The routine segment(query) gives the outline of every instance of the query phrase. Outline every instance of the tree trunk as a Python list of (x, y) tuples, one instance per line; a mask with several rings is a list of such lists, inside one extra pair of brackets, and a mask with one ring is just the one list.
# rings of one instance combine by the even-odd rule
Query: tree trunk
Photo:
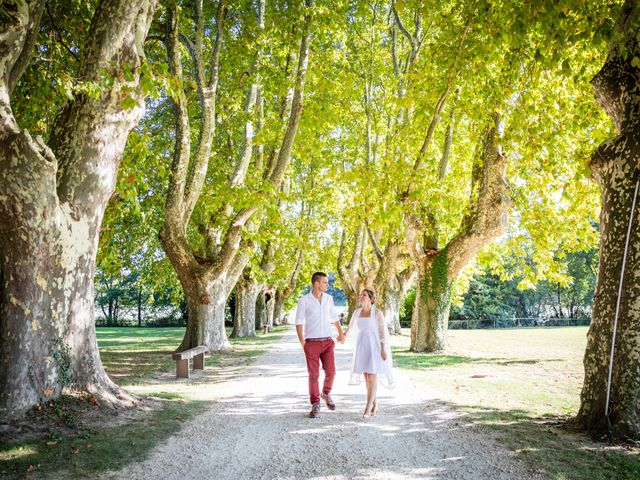
[[(34, 216), (32, 222), (25, 218), (30, 228), (22, 228), (2, 234), (4, 286), (0, 300), (0, 329), (2, 333), (2, 343), (0, 347), (0, 390), (2, 394), (0, 404), (0, 417), (22, 412), (34, 404), (59, 396), (65, 387), (100, 393), (102, 400), (117, 402), (115, 396), (120, 390), (109, 380), (103, 369), (97, 347), (94, 322), (93, 279), (100, 215), (90, 225), (86, 220), (76, 221), (65, 217), (63, 211), (58, 211), (53, 220), (46, 226)], [(56, 252), (66, 252), (62, 259)], [(28, 237), (22, 232), (33, 232)], [(85, 242), (77, 241), (84, 236)], [(0, 175), (7, 173), (0, 169)]]
[(114, 299), (109, 294), (108, 313), (108, 320), (107, 325), (109, 326), (113, 326), (114, 324), (113, 320), (114, 306)]
[[(24, 54), (23, 44), (30, 28), (39, 28), (31, 19), (34, 2), (21, 8), (1, 26), (0, 45), (3, 61), (0, 67), (0, 219), (0, 260), (4, 277), (0, 303), (0, 419), (18, 416), (33, 404), (55, 398), (67, 387), (92, 393), (107, 405), (130, 404), (133, 399), (111, 382), (101, 365), (95, 333), (93, 280), (99, 231), (105, 207), (114, 189), (119, 165), (129, 132), (143, 115), (143, 97), (138, 93), (139, 67), (144, 56), (143, 45), (155, 8), (154, 1), (105, 0), (98, 5), (85, 43), (81, 50), (78, 78), (102, 84), (105, 70), (115, 80), (95, 98), (79, 94), (64, 106), (54, 123), (49, 146), (19, 127), (10, 105), (11, 85), (16, 85), (15, 60)], [(121, 101), (130, 96), (138, 105), (124, 110)]]
[(137, 305), (137, 313), (138, 327), (142, 327), (142, 293), (141, 288), (138, 288)]
[(274, 326), (274, 306), (275, 302), (273, 290), (270, 290), (265, 293), (265, 305), (266, 323), (270, 328)]
[(624, 19), (621, 23), (627, 45), (612, 48), (605, 64), (592, 81), (598, 102), (613, 119), (618, 135), (602, 144), (592, 158), (590, 167), (602, 193), (600, 258), (592, 317), (584, 359), (585, 377), (577, 420), (587, 430), (595, 434), (606, 433), (610, 422), (611, 432), (617, 438), (640, 439), (640, 212), (636, 204), (629, 241), (620, 300), (619, 317), (615, 337), (608, 420), (606, 413), (606, 402), (611, 349), (622, 266), (640, 159), (640, 92), (637, 81), (640, 71), (633, 63), (640, 53), (636, 34), (640, 20), (640, 7), (637, 2), (627, 2)]
[(358, 294), (355, 293), (355, 291), (352, 291), (347, 294), (345, 291), (347, 298), (347, 314), (346, 318), (347, 322), (351, 320), (351, 317), (354, 311), (357, 309), (359, 301)]
[(384, 300), (384, 310), (387, 324), (391, 334), (401, 334), (400, 315), (400, 307), (402, 299), (401, 298), (399, 289), (395, 285), (391, 284), (383, 290)]
[[(189, 317), (187, 331), (179, 350), (203, 344), (213, 351), (228, 349), (229, 345), (224, 328), (224, 314), (227, 298), (249, 260), (244, 230), (249, 222), (263, 206), (260, 202), (245, 206), (236, 212), (229, 208), (229, 214), (212, 225), (205, 225), (205, 230), (220, 231), (203, 258), (190, 246), (187, 232), (192, 214), (200, 196), (206, 179), (213, 145), (220, 54), (224, 36), (227, 6), (220, 0), (215, 18), (216, 34), (210, 54), (208, 80), (204, 81), (205, 60), (202, 47), (209, 28), (201, 15), (195, 29), (196, 55), (191, 57), (199, 73), (196, 77), (200, 95), (200, 118), (193, 122), (186, 92), (172, 98), (176, 119), (175, 141), (171, 174), (165, 205), (165, 222), (160, 232), (161, 243), (179, 277), (188, 300)], [(301, 118), (309, 50), (312, 0), (305, 0), (306, 5), (291, 115), (287, 123), (275, 165), (262, 177), (270, 183), (268, 189), (280, 187), (290, 159), (293, 144)], [(177, 78), (184, 79), (182, 67), (183, 63), (180, 39), (186, 33), (179, 31), (181, 9), (170, 9), (167, 17), (169, 72)], [(198, 130), (197, 140), (191, 142), (196, 136), (191, 134), (192, 122)], [(259, 7), (263, 11), (264, 2), (260, 2)], [(201, 297), (213, 303), (201, 302)], [(207, 313), (211, 325), (207, 325)], [(200, 332), (210, 332), (207, 336)], [(188, 87), (189, 81), (182, 84)]]
[(436, 352), (446, 348), (449, 312), (451, 303), (452, 282), (448, 280), (448, 271), (447, 250), (445, 249), (434, 256), (425, 258), (424, 262), (418, 267), (418, 279), (416, 289), (416, 296), (412, 318), (410, 350), (416, 352)]
[(226, 335), (225, 324), (225, 309), (228, 296), (228, 284), (221, 280), (207, 282), (205, 279), (189, 277), (188, 284), (181, 278), (181, 282), (184, 290), (187, 303), (188, 314), (187, 327), (184, 337), (177, 351), (182, 351), (202, 345), (206, 346), (212, 351), (220, 351), (229, 350), (231, 346)]
[(458, 234), (441, 250), (434, 249), (426, 250), (419, 244), (417, 230), (410, 216), (407, 225), (407, 243), (417, 271), (418, 277), (416, 296), (412, 320), (412, 330), (411, 351), (437, 351), (446, 347), (446, 336), (451, 298), (451, 290), (459, 273), (475, 256), (479, 250), (497, 238), (506, 230), (507, 216), (512, 204), (509, 188), (505, 178), (507, 166), (507, 157), (503, 155), (499, 143), (502, 127), (499, 115), (493, 114), (493, 126), (487, 129), (482, 157), (473, 169), (471, 198), (475, 198), (463, 220)]
[(288, 323), (288, 319), (285, 318), (284, 313), (284, 306), (286, 298), (282, 290), (278, 288), (275, 293), (274, 308), (274, 325), (284, 325)]
[(255, 303), (255, 313), (256, 311), (255, 320), (255, 328), (260, 329), (267, 324), (266, 303), (264, 294), (261, 288), (259, 293), (256, 298)]
[(236, 295), (236, 312), (234, 318), (234, 324), (231, 337), (252, 337), (256, 336), (256, 300), (261, 290), (262, 285), (250, 278), (242, 276), (237, 283), (235, 287)]

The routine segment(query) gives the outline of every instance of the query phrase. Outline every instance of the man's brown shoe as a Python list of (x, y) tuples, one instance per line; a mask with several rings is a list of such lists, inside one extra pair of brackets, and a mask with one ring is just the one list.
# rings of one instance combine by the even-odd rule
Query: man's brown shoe
[(312, 404), (312, 408), (309, 414), (309, 417), (312, 418), (316, 418), (319, 416), (320, 412), (320, 404), (318, 403), (314, 404)]
[(331, 397), (330, 394), (323, 394), (325, 393), (321, 394), (321, 397), (325, 402), (328, 408), (333, 411), (336, 409), (336, 406)]

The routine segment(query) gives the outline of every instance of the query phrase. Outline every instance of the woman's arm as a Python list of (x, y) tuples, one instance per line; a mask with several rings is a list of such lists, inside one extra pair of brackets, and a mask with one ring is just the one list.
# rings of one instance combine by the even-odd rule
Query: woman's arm
[(386, 360), (387, 356), (385, 349), (385, 342), (384, 344), (385, 336), (385, 331), (384, 318), (383, 313), (376, 309), (376, 317), (380, 342), (381, 356), (383, 360)]

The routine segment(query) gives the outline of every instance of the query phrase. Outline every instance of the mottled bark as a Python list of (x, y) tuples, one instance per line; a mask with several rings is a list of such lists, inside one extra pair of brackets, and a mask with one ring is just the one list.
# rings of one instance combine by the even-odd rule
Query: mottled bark
[(401, 294), (395, 282), (386, 285), (381, 291), (382, 292), (383, 302), (381, 308), (384, 313), (386, 323), (391, 334), (401, 334), (400, 313), (400, 309), (402, 298)]
[(274, 326), (274, 317), (275, 303), (274, 292), (268, 288), (264, 293), (265, 303), (265, 307), (266, 323), (270, 328)]
[(288, 324), (288, 319), (285, 318), (284, 313), (284, 307), (286, 298), (282, 289), (278, 288), (275, 292), (274, 301), (274, 311), (273, 315), (274, 321), (274, 325), (283, 325)]
[[(114, 190), (119, 165), (130, 130), (137, 124), (143, 113), (143, 98), (137, 91), (140, 64), (144, 58), (143, 45), (155, 8), (155, 1), (105, 0), (98, 5), (81, 55), (79, 78), (104, 84), (105, 74), (116, 79), (95, 98), (78, 95), (64, 106), (54, 125), (49, 147), (40, 139), (34, 139), (15, 122), (10, 103), (10, 91), (16, 80), (12, 75), (29, 47), (29, 28), (33, 27), (32, 15), (38, 15), (37, 2), (17, 4), (14, 14), (3, 23), (0, 35), (0, 149), (0, 260), (3, 275), (0, 305), (0, 418), (16, 416), (34, 404), (59, 396), (65, 387), (92, 392), (106, 404), (115, 405), (130, 403), (133, 399), (111, 382), (101, 364), (95, 335), (93, 278), (100, 225), (107, 202)], [(124, 109), (121, 103), (128, 95), (139, 103), (133, 109)], [(133, 75), (123, 75), (125, 69)]]
[(255, 328), (259, 329), (263, 328), (267, 321), (266, 305), (264, 293), (260, 291), (256, 298), (255, 303)]
[(256, 335), (256, 302), (263, 286), (248, 275), (242, 275), (239, 279), (235, 286), (236, 298), (236, 309), (233, 326), (232, 337), (252, 337)]
[(612, 46), (605, 64), (592, 81), (597, 101), (611, 117), (615, 125), (617, 135), (600, 146), (592, 157), (591, 166), (594, 177), (600, 187), (602, 198), (600, 221), (601, 240), (598, 273), (592, 317), (584, 360), (585, 375), (578, 420), (585, 429), (595, 434), (606, 433), (610, 426), (613, 437), (640, 440), (640, 211), (637, 204), (633, 217), (620, 300), (618, 325), (615, 338), (608, 417), (605, 406), (606, 402), (614, 325), (625, 246), (640, 163), (640, 89), (637, 81), (640, 71), (632, 61), (640, 55), (640, 46), (636, 35), (640, 24), (640, 7), (637, 2), (627, 2), (620, 25), (622, 44)]
[(225, 327), (225, 311), (226, 301), (229, 295), (229, 282), (219, 281), (208, 281), (204, 278), (198, 278), (193, 275), (189, 277), (188, 282), (182, 281), (187, 303), (188, 317), (185, 335), (177, 351), (181, 351), (201, 345), (212, 347), (217, 351), (229, 350), (231, 346), (227, 338)]
[(377, 294), (377, 305), (384, 313), (385, 317), (390, 333), (397, 334), (401, 333), (399, 318), (399, 312), (402, 290), (398, 277), (398, 271), (401, 258), (400, 245), (397, 238), (389, 238), (383, 250), (378, 244), (374, 234), (369, 228), (369, 239), (378, 262), (373, 282), (374, 287)]

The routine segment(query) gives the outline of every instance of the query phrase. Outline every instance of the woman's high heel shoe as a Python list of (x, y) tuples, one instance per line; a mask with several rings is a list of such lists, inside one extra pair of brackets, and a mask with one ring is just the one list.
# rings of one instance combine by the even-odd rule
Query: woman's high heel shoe
[(370, 415), (371, 417), (375, 417), (376, 416), (378, 411), (378, 407), (377, 402), (373, 402), (372, 409), (371, 407)]

